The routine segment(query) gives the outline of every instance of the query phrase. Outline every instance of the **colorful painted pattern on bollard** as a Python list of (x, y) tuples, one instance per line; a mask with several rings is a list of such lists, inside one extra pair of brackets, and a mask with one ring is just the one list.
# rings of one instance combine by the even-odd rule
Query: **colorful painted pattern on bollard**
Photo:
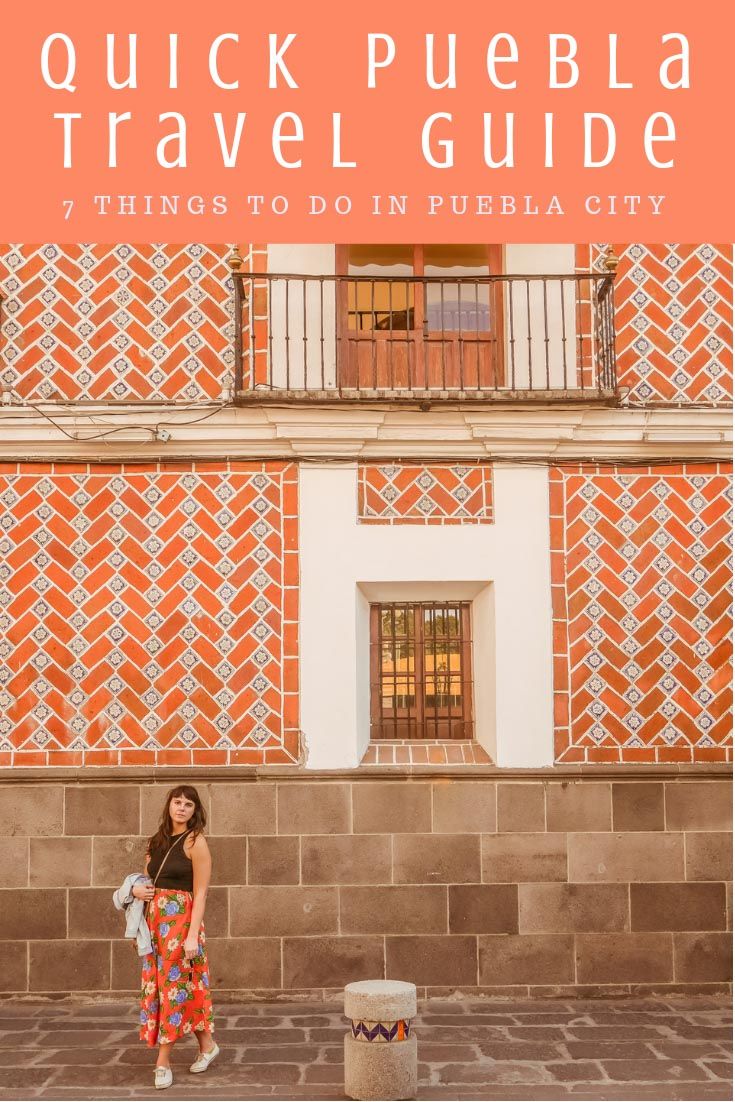
[(351, 1025), (352, 1035), (356, 1040), (371, 1042), (378, 1042), (387, 1043), (406, 1040), (410, 1035), (410, 1029), (411, 1023), (410, 1019), (400, 1019), (396, 1021), (352, 1021)]

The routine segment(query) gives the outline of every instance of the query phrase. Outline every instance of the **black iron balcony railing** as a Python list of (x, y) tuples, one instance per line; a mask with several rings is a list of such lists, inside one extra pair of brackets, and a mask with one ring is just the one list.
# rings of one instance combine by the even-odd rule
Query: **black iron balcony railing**
[(513, 275), (453, 278), (433, 277), (377, 277), (340, 275), (251, 274), (234, 269), (235, 307), (235, 385), (239, 400), (252, 401), (272, 398), (362, 400), (386, 398), (415, 401), (511, 399), (614, 400), (617, 386), (616, 370), (613, 272), (566, 275)]

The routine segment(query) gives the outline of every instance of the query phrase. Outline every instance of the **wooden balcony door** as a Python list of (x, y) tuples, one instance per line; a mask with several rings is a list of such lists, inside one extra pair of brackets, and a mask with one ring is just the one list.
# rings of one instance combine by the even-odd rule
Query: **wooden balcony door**
[(489, 389), (503, 384), (503, 284), (472, 281), (501, 273), (502, 251), (500, 245), (357, 245), (337, 246), (338, 302), (338, 380), (342, 388), (408, 390)]

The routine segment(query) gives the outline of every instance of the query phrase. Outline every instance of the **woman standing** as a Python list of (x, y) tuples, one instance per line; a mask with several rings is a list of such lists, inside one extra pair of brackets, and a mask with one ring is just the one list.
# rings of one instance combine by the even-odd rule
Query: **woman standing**
[(147, 919), (152, 941), (152, 953), (143, 960), (140, 1037), (151, 1047), (159, 1047), (154, 1083), (156, 1089), (165, 1089), (174, 1082), (169, 1060), (172, 1046), (180, 1037), (193, 1033), (198, 1042), (199, 1054), (189, 1071), (196, 1073), (205, 1071), (220, 1051), (212, 1038), (213, 1018), (203, 920), (211, 869), (211, 856), (203, 833), (206, 817), (197, 789), (188, 785), (179, 785), (168, 793), (158, 829), (148, 842), (145, 872), (153, 882), (134, 886), (133, 895), (147, 902)]

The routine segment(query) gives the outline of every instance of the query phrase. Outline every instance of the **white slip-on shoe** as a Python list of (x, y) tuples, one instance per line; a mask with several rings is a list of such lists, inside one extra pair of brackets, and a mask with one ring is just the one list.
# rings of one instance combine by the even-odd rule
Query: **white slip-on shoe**
[(201, 1073), (207, 1070), (220, 1051), (219, 1046), (215, 1043), (212, 1049), (208, 1053), (201, 1052), (189, 1069), (191, 1073)]
[(164, 1067), (160, 1066), (155, 1068), (154, 1083), (155, 1089), (165, 1089), (171, 1086), (173, 1082), (173, 1075), (170, 1067)]

